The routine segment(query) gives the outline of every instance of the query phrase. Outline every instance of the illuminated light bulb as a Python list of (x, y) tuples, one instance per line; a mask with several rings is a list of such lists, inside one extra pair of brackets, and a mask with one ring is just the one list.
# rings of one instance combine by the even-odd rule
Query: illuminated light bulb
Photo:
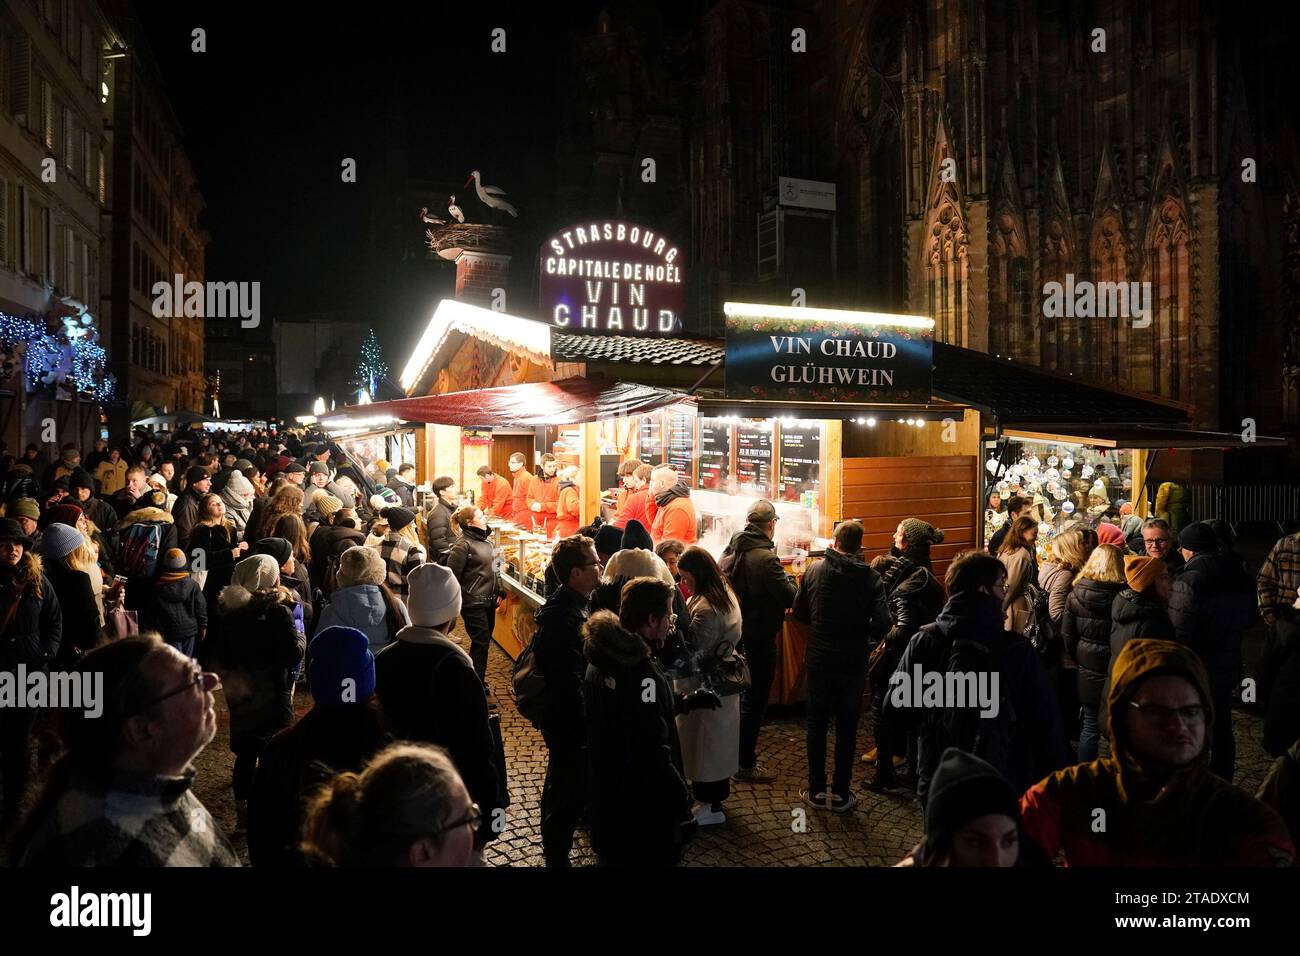
[(868, 417), (866, 420), (866, 424), (870, 427), (874, 427), (878, 423), (874, 417)]

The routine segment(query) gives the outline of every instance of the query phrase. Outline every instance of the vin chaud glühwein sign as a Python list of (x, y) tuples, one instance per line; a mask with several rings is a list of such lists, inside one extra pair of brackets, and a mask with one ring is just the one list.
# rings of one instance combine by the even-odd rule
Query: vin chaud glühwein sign
[(928, 402), (931, 397), (933, 321), (925, 317), (726, 302), (725, 390), (728, 398), (832, 402)]
[(681, 332), (685, 293), (679, 248), (672, 240), (643, 225), (616, 221), (597, 221), (578, 224), (559, 231), (543, 244), (539, 258), (539, 306), (556, 331), (650, 336), (670, 336)]

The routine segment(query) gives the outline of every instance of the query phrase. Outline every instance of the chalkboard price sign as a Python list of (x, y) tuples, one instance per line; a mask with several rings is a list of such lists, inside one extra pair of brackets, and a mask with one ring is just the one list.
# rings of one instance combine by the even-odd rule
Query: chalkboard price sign
[(657, 465), (663, 462), (663, 446), (661, 421), (659, 414), (642, 418), (639, 429), (639, 460), (646, 464)]
[(769, 495), (773, 471), (773, 433), (770, 425), (738, 425), (737, 430), (737, 476), (741, 492)]
[(819, 466), (821, 433), (819, 424), (809, 423), (782, 427), (780, 436), (779, 497), (784, 500), (797, 500), (806, 492), (819, 490), (820, 481)]
[(673, 465), (689, 486), (693, 475), (694, 445), (694, 416), (682, 413), (673, 413), (668, 419), (667, 464)]
[(730, 425), (720, 420), (704, 418), (699, 421), (699, 470), (696, 487), (709, 490), (723, 490), (729, 473), (730, 453)]

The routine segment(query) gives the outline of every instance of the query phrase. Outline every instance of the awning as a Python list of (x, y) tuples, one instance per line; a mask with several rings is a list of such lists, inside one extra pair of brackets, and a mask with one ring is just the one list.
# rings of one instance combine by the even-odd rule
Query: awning
[(327, 430), (351, 427), (362, 421), (378, 424), (383, 420), (430, 423), (466, 427), (534, 427), (546, 425), (566, 425), (640, 415), (690, 399), (684, 393), (645, 385), (595, 378), (573, 377), (557, 381), (490, 388), (408, 398), (348, 407), (341, 412), (322, 417), (320, 424)]
[(1167, 450), (1219, 449), (1227, 450), (1286, 447), (1288, 443), (1284, 438), (1258, 435), (1250, 442), (1243, 441), (1241, 433), (1229, 433), (1168, 427), (1121, 424), (1085, 424), (1058, 428), (1028, 429), (1016, 427), (1003, 429), (1001, 433), (1004, 438), (1034, 441), (1050, 441), (1090, 445), (1105, 448)]
[(1069, 376), (935, 341), (932, 395), (943, 400), (973, 405), (997, 416), (1003, 427), (1029, 428), (1042, 423), (1041, 431), (1052, 431), (1048, 424), (1095, 422), (1155, 425), (1180, 425), (1189, 418), (1187, 406), (1151, 395), (1140, 395), (1087, 383)]

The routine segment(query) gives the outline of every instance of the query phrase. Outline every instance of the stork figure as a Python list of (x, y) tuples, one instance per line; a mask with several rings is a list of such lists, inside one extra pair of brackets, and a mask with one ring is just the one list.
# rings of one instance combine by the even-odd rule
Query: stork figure
[(467, 186), (473, 181), (479, 199), (490, 208), (502, 210), (517, 218), (517, 211), (514, 206), (504, 199), (505, 191), (497, 187), (491, 186), (484, 186), (481, 182), (480, 171), (476, 169), (470, 175), (465, 184)]
[(420, 220), (425, 223), (435, 225), (441, 225), (445, 224), (445, 220), (430, 216), (428, 213), (427, 207), (422, 207), (420, 211)]
[(462, 210), (456, 203), (456, 198), (454, 194), (449, 197), (448, 214), (458, 223), (464, 223), (465, 218)]

